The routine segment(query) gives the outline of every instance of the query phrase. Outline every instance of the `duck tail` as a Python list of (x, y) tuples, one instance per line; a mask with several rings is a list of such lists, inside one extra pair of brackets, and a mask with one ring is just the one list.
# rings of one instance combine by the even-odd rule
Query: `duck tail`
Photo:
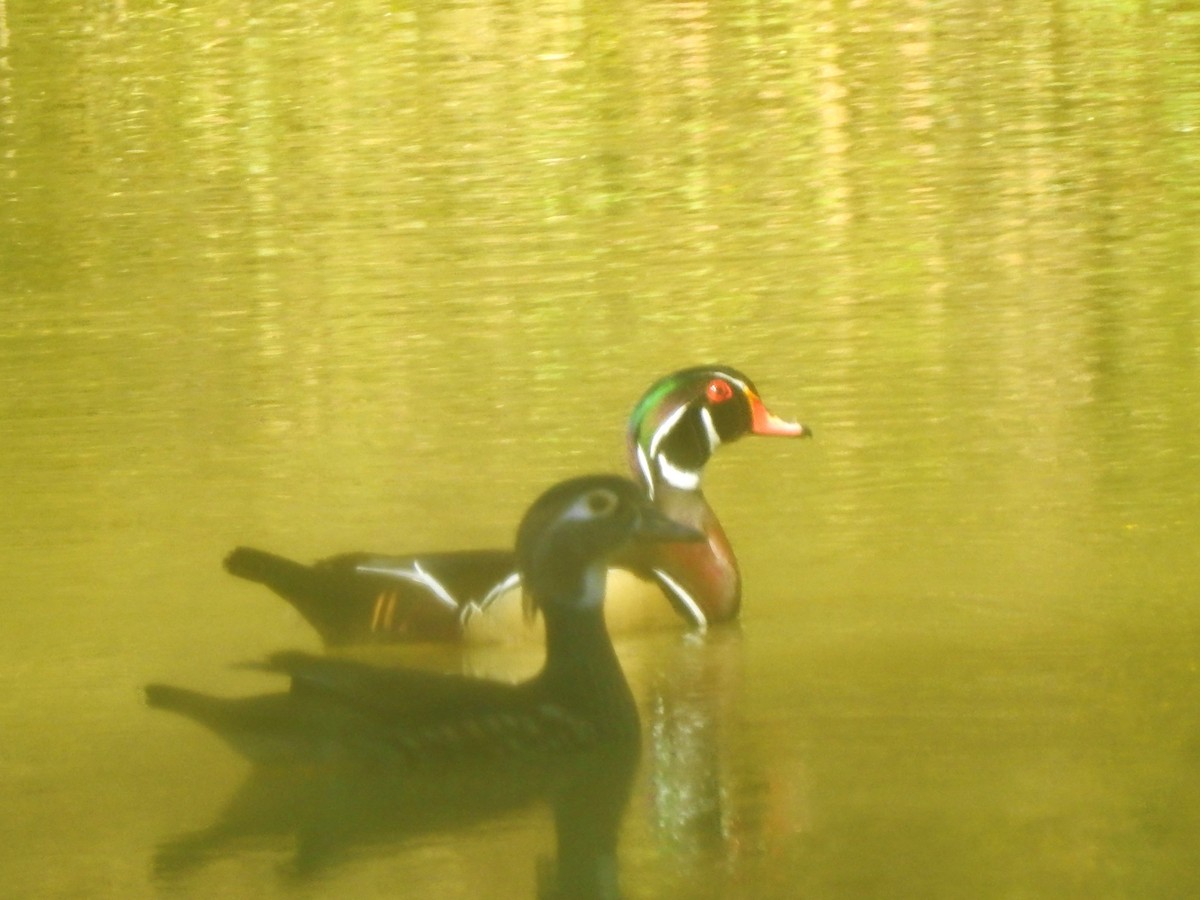
[(308, 566), (275, 554), (249, 547), (237, 547), (224, 559), (224, 567), (231, 575), (264, 585), (293, 606), (317, 631), (328, 646), (336, 646), (370, 637), (371, 610), (376, 594), (369, 579), (357, 574), (350, 563), (335, 565)]
[(281, 556), (249, 547), (237, 547), (227, 555), (224, 561), (225, 570), (237, 577), (266, 585), (277, 592), (286, 595), (302, 589), (307, 579), (311, 577), (310, 568)]
[(224, 703), (219, 699), (196, 691), (164, 684), (148, 684), (145, 689), (147, 704), (152, 708), (171, 711), (211, 727), (221, 719)]

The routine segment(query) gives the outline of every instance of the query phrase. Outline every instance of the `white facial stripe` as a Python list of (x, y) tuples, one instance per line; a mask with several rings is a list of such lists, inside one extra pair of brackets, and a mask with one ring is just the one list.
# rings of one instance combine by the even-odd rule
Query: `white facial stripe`
[(671, 593), (683, 606), (691, 618), (693, 625), (702, 630), (706, 629), (708, 624), (705, 614), (696, 602), (681, 585), (660, 569), (653, 569), (653, 574), (663, 587), (667, 588)]
[(453, 610), (458, 610), (459, 604), (443, 584), (423, 569), (419, 563), (414, 563), (411, 569), (400, 569), (365, 565), (356, 567), (357, 571), (387, 575), (424, 587), (439, 601)]
[(652, 436), (648, 449), (651, 457), (657, 456), (658, 446), (678, 421), (687, 411), (687, 406), (682, 406), (677, 409), (661, 423)]
[(654, 479), (649, 460), (646, 455), (644, 450), (640, 444), (637, 444), (636, 449), (637, 464), (643, 475), (649, 498), (654, 500)]
[(684, 490), (696, 490), (700, 484), (700, 474), (676, 467), (664, 456), (659, 456), (657, 460), (662, 479), (674, 487)]
[(754, 393), (746, 382), (720, 370), (715, 370), (714, 375), (740, 388), (743, 393)]
[(711, 413), (707, 407), (702, 407), (700, 415), (703, 424), (709, 441), (710, 451), (716, 450), (722, 443), (719, 435), (712, 420)]
[(721, 377), (741, 388), (744, 393), (749, 393), (751, 390), (748, 384), (741, 380), (733, 377), (724, 373), (721, 373)]

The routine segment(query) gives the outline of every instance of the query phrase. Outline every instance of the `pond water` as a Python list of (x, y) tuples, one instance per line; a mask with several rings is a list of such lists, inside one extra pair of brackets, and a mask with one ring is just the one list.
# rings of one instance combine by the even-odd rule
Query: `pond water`
[[(144, 708), (142, 684), (163, 680), (236, 696), (280, 686), (234, 665), (283, 648), (320, 649), (314, 633), (274, 596), (226, 576), (219, 561), (243, 542), (309, 560), (340, 551), (506, 546), (525, 507), (547, 484), (584, 471), (622, 469), (624, 418), (647, 384), (673, 369), (716, 360), (748, 372), (774, 412), (812, 425), (814, 442), (747, 440), (718, 453), (704, 486), (737, 549), (746, 587), (741, 625), (698, 636), (670, 630), (621, 637), (617, 646), (642, 708), (645, 745), (621, 831), (618, 868), (626, 897), (1193, 897), (1200, 894), (1200, 558), (1200, 15), (1187, 3), (602, 3), (240, 3), (178, 4), (155, 0), (60, 5), (0, 1), (0, 469), (6, 507), (0, 549), (7, 585), (0, 646), (0, 894), (17, 897), (531, 897), (555, 839), (551, 812), (538, 802), (432, 831), (401, 821), (357, 837), (315, 872), (295, 865), (304, 837), (284, 827), (225, 841), (191, 867), (163, 866), (164, 846), (215, 821), (247, 778), (247, 765), (202, 729)], [(409, 661), (446, 670), (527, 672), (537, 651), (496, 647), (471, 656), (419, 647)], [(364, 809), (345, 798), (315, 814), (352, 822)]]

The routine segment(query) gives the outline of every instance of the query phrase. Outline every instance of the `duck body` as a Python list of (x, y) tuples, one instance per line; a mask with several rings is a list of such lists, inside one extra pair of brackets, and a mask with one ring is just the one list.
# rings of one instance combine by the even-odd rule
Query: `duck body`
[[(812, 434), (805, 426), (774, 417), (766, 408), (749, 378), (728, 366), (702, 366), (673, 373), (652, 385), (635, 406), (626, 432), (629, 469), (648, 498), (669, 517), (703, 531), (707, 541), (693, 544), (636, 543), (610, 562), (661, 591), (677, 617), (696, 629), (735, 618), (740, 608), (741, 579), (733, 549), (700, 488), (702, 470), (718, 447), (746, 435), (804, 437)], [(318, 632), (327, 646), (426, 640), (483, 642), (523, 636), (517, 589), (520, 580), (514, 554), (501, 550), (474, 550), (402, 555), (347, 553), (308, 566), (262, 550), (240, 546), (225, 559), (226, 570), (239, 577), (262, 583), (293, 605)]]
[(290, 677), (290, 691), (228, 700), (169, 685), (151, 685), (146, 688), (148, 704), (199, 721), (256, 764), (331, 762), (347, 759), (385, 762), (391, 768), (496, 756), (555, 755), (599, 746), (636, 744), (639, 730), (636, 706), (605, 627), (603, 604), (606, 561), (629, 541), (702, 541), (702, 533), (666, 518), (631, 481), (615, 476), (589, 476), (565, 482), (543, 495), (522, 521), (515, 557), (527, 599), (545, 618), (546, 658), (539, 674), (518, 684), (408, 669), (383, 668), (357, 661), (295, 652), (276, 654), (258, 668)]

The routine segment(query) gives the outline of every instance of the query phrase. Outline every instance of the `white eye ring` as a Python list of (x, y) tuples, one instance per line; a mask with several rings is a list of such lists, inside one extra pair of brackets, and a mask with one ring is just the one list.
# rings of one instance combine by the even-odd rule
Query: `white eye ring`
[(590, 514), (597, 517), (606, 517), (611, 515), (616, 509), (619, 503), (619, 499), (612, 491), (598, 489), (589, 493), (585, 498), (585, 504)]

